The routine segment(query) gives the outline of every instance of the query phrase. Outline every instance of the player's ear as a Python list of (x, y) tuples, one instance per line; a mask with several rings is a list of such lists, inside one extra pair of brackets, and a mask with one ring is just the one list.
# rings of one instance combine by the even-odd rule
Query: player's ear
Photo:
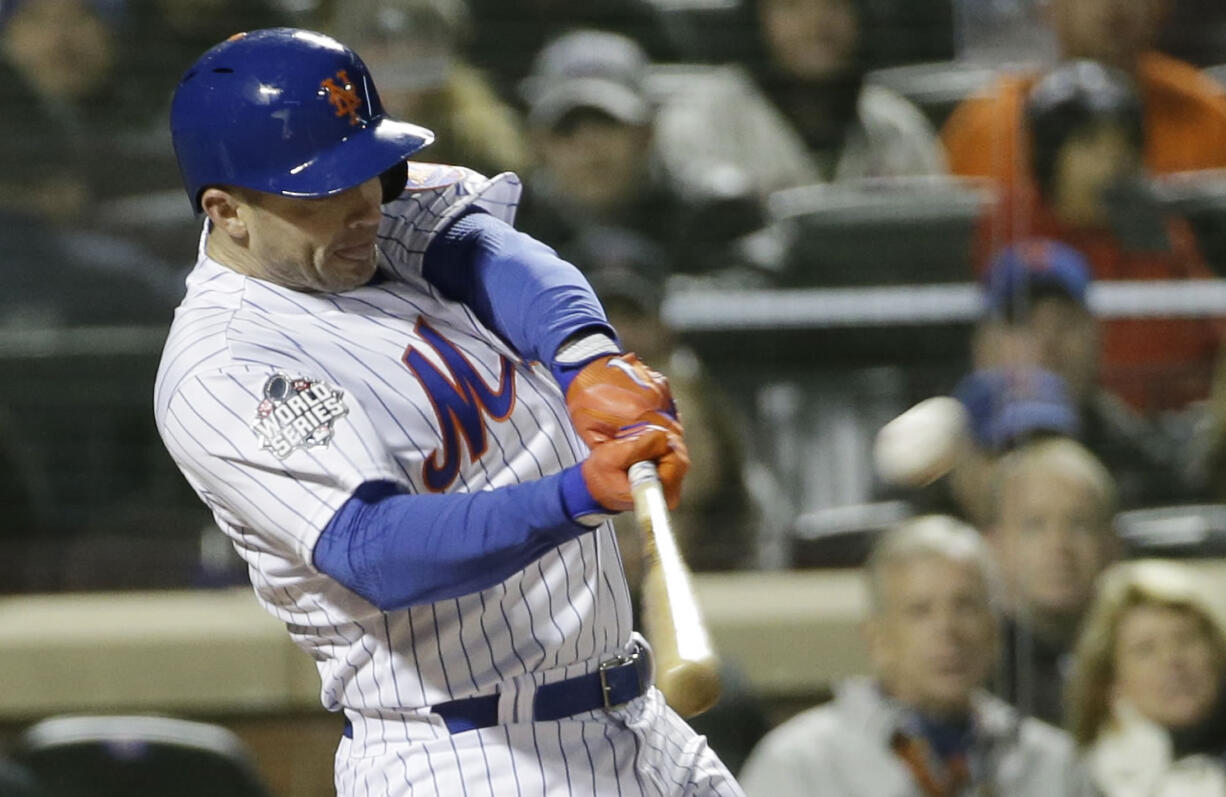
[(213, 186), (205, 189), (201, 196), (201, 207), (215, 227), (235, 239), (245, 239), (248, 233), (245, 219), (239, 211), (243, 201), (239, 195), (224, 188)]

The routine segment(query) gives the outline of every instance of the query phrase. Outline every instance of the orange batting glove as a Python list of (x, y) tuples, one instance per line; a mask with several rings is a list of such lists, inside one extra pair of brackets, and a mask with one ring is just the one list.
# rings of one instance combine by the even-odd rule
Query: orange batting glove
[(689, 466), (688, 452), (683, 439), (681, 426), (675, 419), (657, 412), (650, 412), (641, 416), (638, 421), (621, 429), (613, 436), (594, 446), (591, 453), (581, 466), (584, 483), (594, 500), (607, 509), (618, 512), (633, 508), (633, 500), (627, 473), (632, 464), (642, 461), (655, 461), (668, 506), (673, 509), (680, 503), (682, 481)]
[(663, 375), (647, 366), (633, 353), (601, 356), (583, 366), (573, 378), (566, 390), (566, 403), (573, 423), (580, 436), (591, 448), (618, 435), (623, 428), (640, 421), (645, 413), (653, 412), (675, 419), (677, 414), (667, 379)]

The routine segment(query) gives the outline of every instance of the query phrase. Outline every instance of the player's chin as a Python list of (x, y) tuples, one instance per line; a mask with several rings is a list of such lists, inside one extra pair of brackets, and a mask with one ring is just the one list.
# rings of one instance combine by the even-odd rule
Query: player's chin
[(339, 251), (332, 254), (318, 271), (322, 289), (329, 292), (341, 292), (354, 289), (368, 283), (373, 277), (377, 268), (376, 252), (371, 248), (365, 257), (355, 257)]

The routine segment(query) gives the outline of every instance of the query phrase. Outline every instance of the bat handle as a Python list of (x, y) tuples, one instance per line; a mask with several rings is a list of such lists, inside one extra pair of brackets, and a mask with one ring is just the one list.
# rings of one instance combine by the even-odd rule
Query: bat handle
[(657, 467), (653, 461), (647, 460), (633, 463), (628, 470), (628, 476), (632, 492), (636, 495), (636, 504), (639, 500), (637, 496), (642, 490), (656, 488), (662, 489)]
[(645, 547), (644, 554), (647, 559), (658, 560), (662, 558), (681, 562), (681, 555), (672, 536), (667, 505), (657, 467), (653, 461), (640, 461), (631, 465), (628, 472), (636, 520), (643, 535)]
[(689, 574), (672, 531), (667, 505), (656, 466), (653, 462), (646, 461), (633, 464), (628, 471), (635, 507), (636, 518), (643, 534), (646, 567), (643, 586), (644, 619), (649, 640), (657, 651), (656, 666), (657, 684), (671, 706), (686, 718), (701, 713), (717, 701), (720, 693), (719, 664), (695, 598)]

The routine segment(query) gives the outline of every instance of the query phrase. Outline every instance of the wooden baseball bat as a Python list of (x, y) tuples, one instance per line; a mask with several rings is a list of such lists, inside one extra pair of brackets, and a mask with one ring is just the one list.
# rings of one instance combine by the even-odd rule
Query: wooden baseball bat
[(682, 558), (673, 533), (667, 506), (655, 464), (651, 462), (640, 462), (631, 466), (629, 473), (636, 517), (643, 538), (644, 574), (642, 588), (642, 603), (645, 632), (655, 654), (656, 683), (669, 705), (683, 717), (695, 716), (710, 708), (718, 700), (720, 693), (719, 663), (695, 597), (689, 571)]

